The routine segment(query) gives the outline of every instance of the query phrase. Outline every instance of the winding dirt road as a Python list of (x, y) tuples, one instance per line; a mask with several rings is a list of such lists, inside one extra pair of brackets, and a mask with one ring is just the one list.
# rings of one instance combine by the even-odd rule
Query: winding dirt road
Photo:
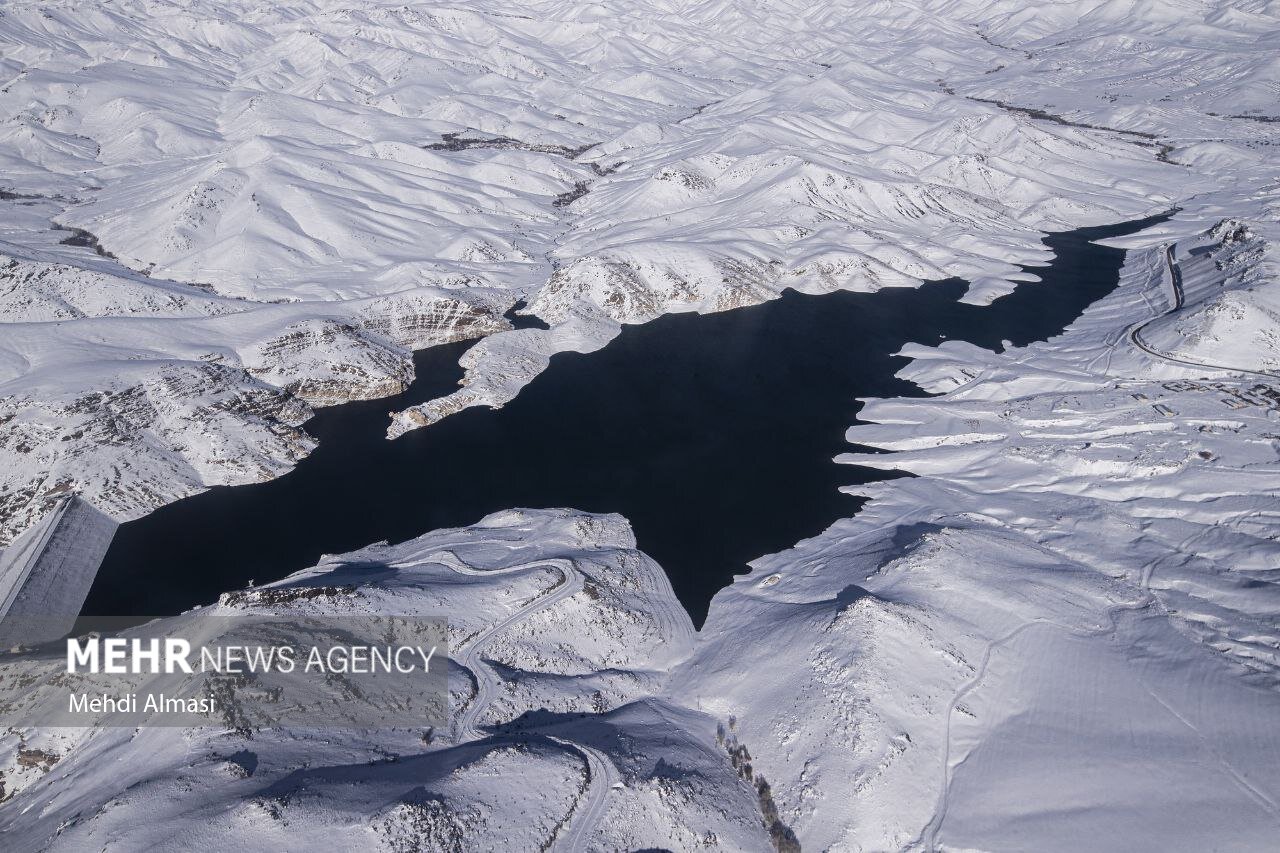
[(1131, 327), (1127, 335), (1133, 344), (1147, 354), (1166, 361), (1184, 366), (1213, 371), (1225, 371), (1273, 379), (1280, 378), (1277, 374), (1231, 366), (1195, 361), (1178, 357), (1154, 348), (1147, 344), (1142, 338), (1141, 333), (1149, 325), (1182, 309), (1185, 303), (1181, 271), (1175, 259), (1172, 245), (1166, 245), (1165, 250), (1165, 260), (1173, 296), (1173, 303), (1171, 308), (1163, 314), (1148, 319)]
[[(465, 575), (490, 577), (494, 575), (519, 573), (551, 567), (560, 572), (562, 578), (556, 585), (450, 651), (453, 661), (471, 673), (476, 686), (476, 693), (454, 723), (454, 742), (485, 740), (490, 737), (475, 724), (495, 696), (499, 678), (481, 656), (483, 648), (498, 635), (534, 615), (583, 590), (583, 576), (574, 560), (566, 558), (545, 558), (501, 569), (475, 570), (450, 551), (432, 554), (430, 559)], [(549, 736), (548, 740), (584, 761), (586, 787), (574, 808), (573, 813), (556, 840), (554, 849), (578, 853), (588, 848), (588, 842), (605, 813), (607, 796), (620, 776), (610, 759), (603, 752), (583, 744)]]

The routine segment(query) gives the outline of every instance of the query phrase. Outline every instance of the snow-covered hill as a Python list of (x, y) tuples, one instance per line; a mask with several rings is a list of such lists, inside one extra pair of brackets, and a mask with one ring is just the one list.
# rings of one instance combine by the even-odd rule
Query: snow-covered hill
[[(716, 597), (704, 629), (695, 635), (657, 565), (637, 551), (623, 520), (566, 511), (511, 511), (473, 526), (330, 559), (289, 583), (350, 585), (354, 592), (305, 606), (422, 613), (453, 620), (454, 715), (447, 732), (360, 732), (10, 729), (0, 741), (4, 842), (39, 849), (647, 849), (1269, 849), (1280, 826), (1280, 602), (1277, 598), (1276, 246), (1280, 240), (1280, 8), (1267, 0), (909, 0), (419, 4), (10, 2), (0, 25), (0, 542), (25, 529), (68, 490), (125, 519), (209, 485), (276, 477), (309, 450), (308, 406), (393, 393), (411, 377), (410, 349), (479, 335), (457, 394), (395, 415), (392, 436), (470, 406), (507, 402), (559, 352), (603, 347), (623, 323), (760, 302), (784, 290), (874, 289), (961, 274), (982, 304), (1017, 286), (1017, 266), (1045, 258), (1039, 233), (1180, 208), (1170, 222), (1118, 242), (1131, 249), (1119, 288), (1055, 341), (997, 353), (958, 343), (911, 347), (904, 375), (940, 397), (869, 401), (849, 439), (893, 452), (842, 459), (918, 475), (862, 487), (872, 500), (859, 515), (772, 557)], [(292, 607), (252, 591), (176, 618), (175, 626), (215, 623), (245, 607)], [(551, 328), (511, 330), (503, 314), (521, 299)]]
[[(782, 290), (870, 289), (953, 275), (971, 278), (977, 302), (1011, 289), (1019, 265), (1044, 258), (1039, 231), (1112, 221), (1161, 210), (1193, 191), (1214, 188), (1213, 176), (1158, 160), (1156, 140), (1044, 121), (966, 96), (956, 85), (1009, 61), (1009, 50), (982, 39), (971, 18), (1009, 16), (982, 3), (644, 3), (604, 7), (566, 2), (450, 5), (316, 2), (279, 6), (129, 0), (96, 4), (15, 2), (0, 20), (0, 187), (3, 318), (0, 406), (31, 421), (19, 440), (6, 441), (0, 539), (10, 538), (46, 510), (53, 489), (76, 489), (122, 520), (209, 484), (255, 480), (287, 469), (302, 447), (253, 437), (263, 429), (291, 435), (296, 418), (274, 416), (221, 429), (217, 440), (179, 443), (158, 430), (103, 447), (78, 425), (62, 429), (59, 413), (94, 407), (94, 394), (182, 385), (158, 405), (206, 412), (215, 402), (178, 378), (210, 361), (231, 368), (214, 393), (284, 393), (323, 403), (392, 393), (408, 375), (404, 348), (498, 332), (469, 353), (466, 386), (451, 398), (397, 415), (392, 436), (466, 406), (509, 401), (559, 351), (597, 349), (625, 322), (640, 322), (668, 311), (716, 310), (770, 299)], [(1213, 74), (1224, 46), (1248, 60), (1238, 28), (1208, 22), (1191, 52)], [(1199, 7), (1161, 7), (1161, 16), (1106, 17), (1105, 27), (1132, 27), (1167, 38)], [(522, 298), (553, 328), (512, 332), (500, 315)], [(255, 449), (260, 465), (223, 464), (221, 441)], [(410, 311), (421, 320), (410, 330), (383, 327)]]
[[(444, 729), (188, 729), (160, 727), (10, 730), (1, 743), (4, 806), (0, 818), (7, 849), (309, 849), (426, 851), (571, 847), (749, 850), (769, 848), (759, 788), (735, 767), (712, 718), (660, 697), (667, 672), (690, 652), (694, 631), (660, 567), (638, 551), (624, 519), (565, 511), (497, 513), (471, 528), (437, 532), (398, 546), (376, 546), (330, 559), (279, 584), (238, 593), (164, 623), (163, 631), (187, 636), (226, 637), (247, 619), (371, 615), (448, 621), (452, 718)], [(7, 697), (19, 678), (24, 702), (61, 701), (67, 676), (58, 660), (36, 665), (0, 665), (0, 678)], [(346, 703), (357, 716), (360, 702), (382, 707), (388, 696), (356, 692)], [(60, 804), (31, 810), (19, 804), (51, 798)]]
[[(526, 849), (970, 849), (993, 850), (1268, 849), (1279, 819), (1280, 597), (1276, 595), (1275, 495), (1280, 489), (1275, 430), (1280, 388), (1220, 367), (1196, 367), (1149, 352), (1131, 334), (1173, 309), (1170, 261), (1223, 243), (1219, 226), (1176, 246), (1131, 251), (1119, 287), (1056, 340), (995, 354), (963, 343), (912, 347), (906, 375), (943, 396), (870, 401), (849, 439), (892, 454), (851, 454), (840, 461), (905, 469), (918, 476), (859, 487), (873, 499), (859, 515), (790, 550), (755, 561), (752, 572), (715, 597), (704, 629), (696, 635), (659, 567), (638, 551), (623, 518), (549, 510), (501, 512), (474, 526), (328, 558), (314, 569), (175, 618), (171, 631), (199, 635), (244, 613), (363, 612), (449, 619), (452, 717), (444, 732), (422, 732), (11, 729), (0, 827), (18, 844), (50, 849), (242, 847), (463, 850), (494, 845)], [(0, 672), (34, 698), (63, 685), (60, 663)], [(1216, 295), (1202, 292), (1179, 310), (1195, 313)]]
[[(734, 715), (787, 820), (806, 844), (822, 849), (1120, 850), (1138, 848), (1266, 850), (1280, 820), (1280, 743), (1273, 722), (1280, 710), (1280, 630), (1275, 509), (1280, 478), (1275, 449), (1280, 381), (1151, 357), (1127, 334), (1162, 310), (1171, 285), (1163, 246), (1130, 253), (1119, 288), (1056, 340), (998, 354), (961, 343), (909, 348), (915, 359), (903, 374), (943, 397), (869, 401), (849, 440), (894, 453), (848, 454), (840, 461), (909, 471), (917, 477), (857, 487), (873, 499), (860, 513), (795, 548), (754, 562), (753, 572), (716, 596), (696, 652), (671, 688), (706, 712)], [(1189, 250), (1216, 239), (1217, 230), (1187, 241)]]

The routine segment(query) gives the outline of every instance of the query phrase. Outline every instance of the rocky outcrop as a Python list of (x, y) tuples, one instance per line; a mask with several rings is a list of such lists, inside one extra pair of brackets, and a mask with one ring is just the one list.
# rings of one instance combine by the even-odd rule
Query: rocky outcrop
[(6, 542), (43, 516), (67, 494), (78, 494), (117, 520), (128, 520), (207, 486), (255, 482), (281, 475), (315, 445), (300, 427), (312, 410), (300, 399), (253, 378), (245, 370), (212, 363), (177, 362), (166, 364), (142, 364), (117, 372), (114, 384), (99, 390), (59, 397), (12, 395), (0, 399), (0, 458), (4, 459), (0, 483), (0, 535)]

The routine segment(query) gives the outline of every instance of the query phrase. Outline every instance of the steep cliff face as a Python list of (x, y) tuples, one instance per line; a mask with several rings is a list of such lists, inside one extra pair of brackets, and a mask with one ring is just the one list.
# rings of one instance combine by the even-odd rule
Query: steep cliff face
[(281, 475), (315, 445), (301, 428), (315, 407), (396, 394), (413, 380), (412, 349), (459, 340), (511, 327), (502, 314), (509, 302), (480, 293), (456, 297), (444, 290), (417, 291), (339, 304), (293, 304), (156, 324), (148, 318), (99, 318), (62, 331), (50, 323), (13, 323), (5, 326), (10, 355), (18, 360), (0, 398), (0, 452), (6, 461), (0, 480), (0, 543), (22, 531), (64, 493), (74, 492), (123, 522), (210, 486), (255, 482)]

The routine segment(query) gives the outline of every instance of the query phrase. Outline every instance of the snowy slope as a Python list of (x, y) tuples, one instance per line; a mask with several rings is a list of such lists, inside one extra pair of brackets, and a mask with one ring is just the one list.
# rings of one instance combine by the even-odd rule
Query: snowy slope
[[(711, 718), (657, 697), (664, 673), (690, 650), (694, 630), (659, 566), (635, 549), (634, 539), (622, 518), (561, 511), (496, 513), (471, 528), (435, 532), (399, 546), (376, 546), (328, 559), (315, 568), (271, 586), (238, 593), (168, 621), (165, 630), (212, 640), (253, 619), (370, 614), (449, 621), (449, 679), (453, 716), (444, 730), (95, 728), (9, 731), (4, 737), (4, 797), (0, 826), (8, 849), (247, 849), (442, 850), (582, 848), (768, 850), (758, 791), (732, 766)], [(61, 701), (62, 661), (0, 666), (0, 680), (24, 679), (24, 702)], [(387, 695), (351, 695), (347, 705), (385, 705)], [(58, 804), (27, 809), (53, 796)]]
[(1275, 335), (1280, 312), (1280, 297), (1270, 285), (1280, 276), (1280, 261), (1274, 240), (1258, 235), (1245, 223), (1228, 219), (1216, 224), (1197, 244), (1179, 245), (1180, 252), (1167, 255), (1171, 287), (1169, 298), (1171, 311), (1141, 328), (1140, 341), (1160, 354), (1192, 364), (1214, 364), (1238, 367), (1258, 372), (1261, 378), (1275, 374), (1280, 366), (1280, 342)]
[[(0, 827), (19, 844), (71, 850), (120, 846), (294, 848), (338, 842), (348, 849), (729, 849), (970, 849), (993, 850), (1268, 849), (1279, 821), (1280, 597), (1276, 595), (1275, 495), (1280, 488), (1275, 446), (1280, 389), (1228, 369), (1193, 367), (1143, 350), (1131, 333), (1172, 309), (1165, 246), (1130, 252), (1119, 287), (1056, 340), (995, 354), (963, 343), (913, 348), (905, 375), (943, 396), (870, 401), (849, 439), (892, 454), (849, 454), (840, 461), (909, 470), (918, 476), (858, 487), (873, 499), (859, 515), (788, 551), (756, 560), (752, 572), (715, 597), (703, 632), (695, 635), (660, 568), (640, 552), (622, 518), (549, 510), (496, 513), (475, 526), (327, 558), (316, 568), (170, 620), (174, 631), (201, 636), (248, 613), (366, 612), (449, 619), (452, 719), (425, 744), (420, 732), (286, 731), (11, 729)], [(60, 664), (0, 666), (0, 679), (21, 679), (29, 703), (57, 694)], [(1175, 258), (1222, 237), (1216, 228), (1173, 247)]]
[[(18, 847), (208, 849), (795, 849), (870, 850), (1270, 849), (1280, 825), (1280, 602), (1276, 588), (1277, 296), (1280, 81), (1277, 7), (1264, 0), (951, 0), (520, 5), (161, 4), (10, 4), (0, 18), (0, 211), (2, 529), (9, 538), (72, 489), (123, 519), (210, 484), (274, 477), (308, 450), (307, 405), (394, 392), (410, 375), (409, 348), (481, 334), (458, 394), (398, 415), (392, 435), (471, 405), (509, 401), (559, 351), (599, 348), (624, 324), (672, 311), (716, 311), (798, 290), (873, 289), (963, 274), (977, 303), (1009, 291), (1015, 266), (1044, 257), (1038, 233), (1180, 207), (1172, 221), (1132, 238), (1120, 288), (1055, 341), (996, 353), (961, 344), (910, 348), (904, 375), (940, 397), (869, 401), (849, 440), (893, 452), (841, 457), (918, 476), (859, 487), (873, 499), (858, 516), (774, 556), (718, 595), (696, 636), (656, 564), (637, 552), (622, 519), (565, 512), (505, 512), (472, 527), (332, 558), (290, 583), (353, 583), (356, 592), (315, 606), (445, 615), (454, 621), (455, 717), (426, 744), (421, 733), (9, 730), (0, 751), (0, 825)], [(292, 607), (251, 592), (176, 618), (200, 626), (247, 607)], [(501, 315), (520, 298), (552, 328), (511, 331)]]
[[(777, 814), (774, 836), (819, 849), (999, 849), (1268, 848), (1277, 820), (1280, 688), (1280, 598), (1273, 594), (1277, 550), (1270, 524), (1280, 478), (1273, 447), (1277, 400), (1257, 391), (1257, 380), (1151, 357), (1126, 334), (1169, 308), (1160, 301), (1171, 285), (1163, 245), (1131, 253), (1119, 287), (1057, 340), (996, 354), (961, 344), (915, 348), (906, 375), (945, 396), (870, 402), (850, 440), (896, 452), (848, 456), (842, 461), (903, 468), (919, 476), (861, 487), (874, 499), (863, 512), (791, 550), (756, 561), (753, 572), (716, 597), (704, 630), (696, 637), (659, 568), (639, 553), (621, 518), (549, 511), (500, 513), (475, 526), (332, 558), (275, 586), (353, 589), (308, 605), (450, 618), (454, 717), (438, 743), (383, 733), (370, 743), (346, 734), (221, 733), (17, 730), (6, 775), (8, 833), (33, 844), (63, 825), (53, 849), (80, 849), (110, 840), (165, 846), (181, 826), (183, 843), (301, 846), (337, 836), (351, 849), (474, 849), (498, 838), (523, 850), (553, 838), (565, 849), (771, 849), (764, 816)], [(268, 588), (178, 617), (199, 624), (245, 607), (281, 607)], [(100, 778), (108, 753), (129, 762), (125, 777)], [(1217, 241), (1213, 230), (1174, 251)]]
[[(716, 596), (697, 651), (677, 682), (705, 712), (735, 714), (790, 823), (807, 846), (872, 849), (997, 849), (1267, 848), (1280, 820), (1280, 743), (1273, 723), (1280, 708), (1280, 596), (1276, 596), (1275, 496), (1280, 487), (1274, 447), (1279, 387), (1259, 394), (1259, 378), (1150, 358), (1124, 333), (1150, 319), (1170, 285), (1162, 246), (1130, 254), (1120, 288), (1057, 340), (996, 354), (962, 344), (910, 348), (916, 358), (903, 374), (945, 396), (869, 402), (848, 438), (893, 454), (848, 454), (840, 461), (910, 471), (918, 477), (857, 487), (874, 499), (859, 515), (788, 551), (755, 561), (753, 573)], [(766, 673), (746, 674), (762, 660), (775, 662)]]
[[(61, 413), (91, 408), (101, 388), (136, 394), (149, 387), (180, 386), (160, 406), (207, 413), (214, 402), (179, 377), (212, 360), (250, 375), (219, 378), (216, 393), (285, 392), (315, 404), (388, 394), (402, 385), (410, 365), (402, 348), (497, 333), (468, 354), (466, 386), (452, 397), (396, 416), (392, 436), (470, 405), (509, 401), (558, 351), (597, 349), (625, 322), (640, 322), (669, 311), (719, 310), (772, 298), (782, 290), (873, 289), (951, 275), (970, 277), (979, 302), (1012, 288), (1019, 264), (1044, 258), (1039, 232), (1151, 214), (1209, 179), (1157, 159), (1153, 140), (1038, 121), (959, 95), (937, 81), (993, 68), (1006, 52), (981, 40), (965, 19), (982, 4), (659, 3), (604, 8), (573, 3), (433, 5), (306, 3), (287, 6), (130, 0), (93, 5), (16, 2), (0, 20), (0, 205), (6, 265), (0, 272), (0, 405), (33, 420), (18, 441), (5, 442), (0, 542), (46, 511), (50, 489), (76, 489), (121, 520), (213, 483), (251, 481), (286, 470), (303, 448), (254, 435), (264, 429), (293, 436), (297, 417), (264, 412), (265, 425), (236, 418), (211, 442), (179, 443), (162, 431), (132, 435), (106, 449), (78, 426), (59, 428)], [(520, 298), (553, 328), (512, 332), (500, 315)], [(250, 449), (263, 462), (237, 469), (216, 448), (223, 440)], [(412, 330), (385, 329), (386, 320), (411, 311), (423, 318)]]

